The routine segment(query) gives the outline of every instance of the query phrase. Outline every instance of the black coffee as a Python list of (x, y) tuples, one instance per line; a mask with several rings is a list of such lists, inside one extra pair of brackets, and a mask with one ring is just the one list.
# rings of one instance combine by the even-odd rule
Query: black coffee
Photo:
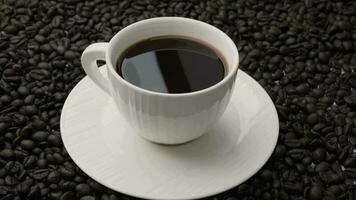
[(222, 61), (213, 49), (197, 41), (175, 37), (157, 37), (141, 41), (128, 48), (119, 59), (117, 63), (117, 71), (119, 75), (129, 82), (137, 86), (148, 90), (165, 93), (186, 93), (201, 90), (209, 87), (217, 83), (223, 79), (224, 75), (224, 66)]

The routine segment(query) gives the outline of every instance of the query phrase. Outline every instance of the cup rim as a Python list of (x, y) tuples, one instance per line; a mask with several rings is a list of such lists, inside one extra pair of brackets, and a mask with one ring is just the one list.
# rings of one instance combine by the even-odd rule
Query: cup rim
[[(235, 44), (229, 36), (219, 29), (214, 26), (204, 22), (197, 20), (189, 18), (181, 17), (156, 17), (142, 20), (129, 25), (122, 29), (117, 33), (113, 36), (109, 42), (109, 45), (107, 49), (105, 55), (107, 68), (120, 83), (125, 85), (129, 88), (148, 95), (158, 96), (173, 97), (180, 97), (200, 95), (215, 90), (228, 82), (237, 73), (239, 62), (239, 56), (237, 48)], [(113, 66), (112, 60), (109, 56), (109, 52), (112, 48), (110, 47), (113, 45), (114, 41), (119, 40), (123, 32), (124, 32), (131, 28), (153, 22), (162, 21), (170, 21), (179, 20), (183, 22), (197, 23), (201, 25), (208, 26), (218, 32), (218, 33), (223, 35), (227, 41), (232, 44), (234, 57), (231, 64), (229, 72), (222, 80), (215, 84), (211, 86), (204, 89), (192, 92), (182, 93), (165, 93), (153, 91), (141, 88), (129, 82), (121, 77), (116, 71)]]

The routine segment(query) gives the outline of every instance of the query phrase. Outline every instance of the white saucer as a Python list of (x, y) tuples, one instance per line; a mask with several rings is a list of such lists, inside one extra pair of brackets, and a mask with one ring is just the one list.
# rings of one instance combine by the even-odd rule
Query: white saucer
[(194, 141), (179, 146), (169, 146), (154, 144), (142, 138), (135, 133), (120, 115), (110, 97), (103, 92), (87, 77), (83, 78), (70, 93), (63, 107), (60, 124), (62, 137), (65, 146), (73, 161), (87, 174), (100, 183), (116, 191), (140, 198), (157, 199), (190, 199), (201, 198), (219, 193), (234, 187), (245, 181), (257, 172), (265, 163), (272, 153), (278, 139), (279, 126), (277, 112), (269, 96), (257, 82), (241, 70), (239, 70), (234, 92), (230, 103), (226, 111), (215, 127), (209, 132)]

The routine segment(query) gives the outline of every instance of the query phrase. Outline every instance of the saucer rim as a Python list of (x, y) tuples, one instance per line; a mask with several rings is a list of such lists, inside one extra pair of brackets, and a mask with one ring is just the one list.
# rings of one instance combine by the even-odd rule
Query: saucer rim
[[(80, 169), (88, 176), (102, 185), (112, 190), (128, 196), (136, 197), (146, 199), (178, 200), (189, 199), (197, 199), (204, 198), (219, 194), (231, 189), (243, 183), (249, 179), (261, 170), (261, 168), (265, 165), (272, 155), (277, 144), (279, 136), (279, 119), (277, 111), (275, 106), (271, 98), (265, 89), (253, 78), (243, 70), (239, 69), (237, 74), (236, 79), (243, 74), (242, 76), (246, 76), (252, 83), (261, 89), (266, 96), (265, 101), (269, 101), (268, 102), (272, 108), (271, 114), (276, 118), (276, 126), (272, 126), (277, 130), (273, 130), (275, 138), (273, 140), (273, 148), (270, 148), (270, 151), (265, 154), (264, 160), (259, 162), (262, 163), (256, 167), (256, 170), (251, 170), (243, 176), (234, 184), (212, 191), (199, 195), (192, 196), (186, 195), (180, 198), (171, 197), (169, 198), (157, 198), (156, 196), (144, 195), (136, 194), (115, 188), (96, 178), (95, 178), (88, 173), (78, 163), (77, 158), (75, 158), (67, 151), (71, 159), (77, 166)], [(80, 86), (84, 84), (84, 79), (88, 79), (88, 76), (84, 76), (74, 87), (70, 92), (65, 101), (63, 105), (60, 120), (60, 132), (64, 147), (68, 149), (66, 140), (62, 133), (63, 128), (62, 125), (66, 114), (62, 111), (68, 110), (67, 106)], [(100, 67), (100, 71), (105, 70), (106, 64)], [(104, 94), (108, 96), (105, 98), (110, 98), (110, 95)], [(236, 80), (236, 84), (238, 84)]]

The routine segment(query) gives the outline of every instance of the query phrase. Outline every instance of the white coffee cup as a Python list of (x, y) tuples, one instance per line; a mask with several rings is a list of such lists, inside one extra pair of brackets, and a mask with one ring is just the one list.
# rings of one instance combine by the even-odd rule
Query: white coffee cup
[[(230, 99), (233, 90), (238, 67), (238, 51), (233, 41), (224, 33), (215, 27), (203, 22), (187, 18), (173, 17), (160, 17), (140, 21), (126, 27), (119, 32), (111, 39), (109, 43), (98, 43), (92, 44), (86, 48), (81, 57), (82, 66), (87, 74), (92, 80), (98, 86), (112, 97), (117, 107), (119, 112), (137, 131), (141, 136), (153, 142), (165, 144), (177, 144), (184, 143), (197, 138), (209, 130), (224, 112)], [(179, 36), (193, 38), (208, 44), (216, 49), (223, 58), (225, 67), (225, 77), (221, 81), (214, 85), (205, 89), (189, 93), (180, 93), (176, 94), (162, 93), (146, 90), (136, 86), (123, 79), (115, 70), (119, 56), (129, 47), (138, 42), (148, 38), (167, 35), (170, 36)], [(96, 63), (97, 59), (106, 61), (108, 80), (99, 71)]]

